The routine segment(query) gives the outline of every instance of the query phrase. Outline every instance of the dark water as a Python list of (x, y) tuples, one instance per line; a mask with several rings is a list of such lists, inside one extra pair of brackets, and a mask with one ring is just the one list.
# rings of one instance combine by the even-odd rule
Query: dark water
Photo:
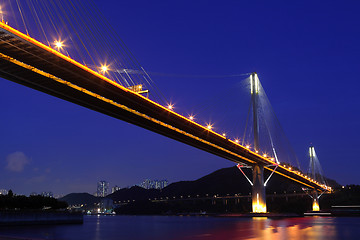
[(98, 240), (138, 240), (151, 239), (162, 240), (169, 239), (173, 240), (190, 239), (202, 240), (207, 239), (217, 239), (221, 240), (232, 239), (297, 239), (322, 239), (326, 240), (339, 239), (360, 239), (360, 218), (305, 217), (299, 218), (270, 219), (266, 218), (231, 218), (197, 217), (159, 216), (84, 216), (84, 225), (74, 225), (18, 227), (0, 227), (0, 238), (6, 236), (15, 236), (27, 239), (50, 239), (77, 240), (81, 239)]

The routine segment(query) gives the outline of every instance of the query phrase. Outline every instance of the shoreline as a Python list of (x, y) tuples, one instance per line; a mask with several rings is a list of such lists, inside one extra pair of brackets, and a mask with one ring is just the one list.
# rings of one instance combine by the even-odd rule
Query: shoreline
[(31, 225), (48, 225), (55, 224), (53, 225), (68, 224), (83, 224), (83, 213), (73, 213), (66, 211), (26, 211), (20, 210), (22, 211), (0, 211), (0, 226), (8, 226)]

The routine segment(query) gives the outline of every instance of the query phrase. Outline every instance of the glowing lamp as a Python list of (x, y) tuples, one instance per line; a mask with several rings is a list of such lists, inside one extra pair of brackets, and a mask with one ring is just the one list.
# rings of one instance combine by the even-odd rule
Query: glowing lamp
[(101, 67), (101, 71), (104, 73), (108, 71), (109, 69), (107, 65), (102, 65)]
[(64, 46), (63, 43), (64, 42), (59, 41), (55, 41), (55, 46), (58, 50), (62, 48)]

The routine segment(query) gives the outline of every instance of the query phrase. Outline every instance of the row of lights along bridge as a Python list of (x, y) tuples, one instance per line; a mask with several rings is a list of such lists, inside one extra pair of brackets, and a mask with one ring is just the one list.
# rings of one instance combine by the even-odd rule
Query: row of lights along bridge
[[(279, 165), (281, 166), (279, 167), (283, 167), (296, 174), (302, 176), (306, 178), (310, 181), (312, 182), (320, 185), (326, 189), (331, 191), (331, 187), (324, 185), (326, 184), (321, 184), (317, 181), (313, 179), (299, 171), (295, 170), (292, 170), (291, 166), (282, 165), (284, 166)], [(227, 137), (226, 133), (219, 134), (213, 130), (213, 124), (207, 122), (206, 126), (204, 126), (200, 125), (200, 126), (204, 128), (209, 131), (213, 132), (215, 134), (219, 135), (237, 145), (243, 147), (240, 143), (239, 145), (240, 140), (237, 138), (233, 140), (227, 138)], [(65, 46), (63, 42), (63, 41), (58, 40), (60, 41), (55, 41), (55, 47), (57, 48), (58, 52)], [(100, 67), (100, 72), (104, 75), (109, 70), (109, 66), (105, 64)], [(270, 160), (276, 165), (278, 165), (275, 160), (275, 159), (270, 157), (265, 153), (261, 156)], [(195, 118), (194, 115), (190, 115), (188, 118), (184, 117), (186, 119), (198, 125), (199, 125), (197, 122), (195, 122)], [(174, 109), (174, 105), (175, 104), (169, 103), (166, 108), (170, 111), (175, 113)], [(251, 146), (247, 145), (244, 147), (250, 150)], [(258, 151), (254, 149), (254, 150), (256, 154), (260, 153)], [(142, 88), (141, 84), (139, 88)]]

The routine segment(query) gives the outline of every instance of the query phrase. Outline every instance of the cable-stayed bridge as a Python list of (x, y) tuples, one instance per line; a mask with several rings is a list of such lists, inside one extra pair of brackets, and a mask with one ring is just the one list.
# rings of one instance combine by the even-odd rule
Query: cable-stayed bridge
[(66, 55), (59, 51), (60, 47), (56, 49), (44, 44), (32, 37), (19, 31), (2, 21), (0, 25), (0, 76), (4, 78), (88, 108), (133, 124), (211, 153), (239, 164), (253, 167), (253, 181), (250, 181), (253, 186), (253, 212), (266, 212), (266, 203), (265, 188), (266, 182), (263, 178), (264, 169), (280, 175), (316, 192), (332, 191), (330, 187), (290, 166), (281, 164), (275, 157), (260, 154), (260, 146), (258, 138), (257, 114), (257, 94), (259, 90), (259, 82), (256, 73), (250, 75), (253, 106), (254, 134), (254, 149), (241, 145), (239, 141), (230, 139), (226, 136), (213, 130), (211, 125), (203, 126), (191, 119), (175, 112), (170, 106), (164, 106), (142, 95), (144, 91), (138, 84), (131, 87), (125, 87), (109, 78), (105, 74), (107, 68), (102, 68), (103, 72), (98, 72)]

